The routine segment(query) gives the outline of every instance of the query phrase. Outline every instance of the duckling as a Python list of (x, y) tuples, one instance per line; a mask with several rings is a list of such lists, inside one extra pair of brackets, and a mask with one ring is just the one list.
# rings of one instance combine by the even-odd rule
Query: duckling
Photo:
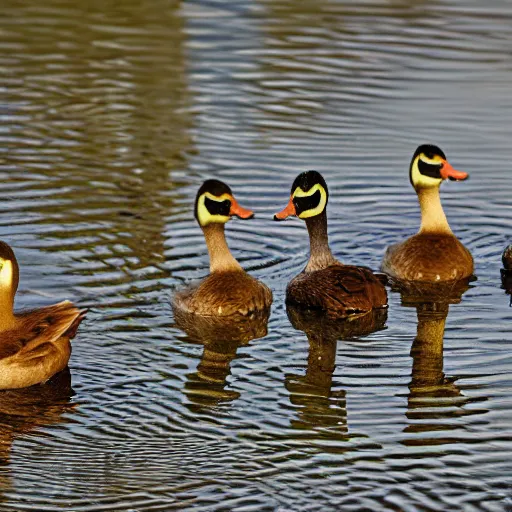
[(224, 230), (226, 222), (234, 215), (242, 219), (253, 218), (253, 212), (243, 208), (236, 201), (229, 187), (223, 182), (216, 180), (206, 180), (198, 190), (195, 202), (195, 217), (203, 231), (210, 258), (210, 275), (199, 283), (176, 294), (172, 303), (173, 307), (204, 316), (229, 316), (237, 314), (246, 315), (269, 308), (272, 302), (272, 293), (268, 287), (245, 272), (231, 253), (226, 242)]
[(401, 243), (392, 246), (387, 249), (382, 265), (382, 270), (393, 278), (400, 280), (431, 282), (440, 282), (455, 281), (468, 278), (473, 275), (473, 259), (470, 253), (454, 235), (449, 226), (440, 201), (439, 189), (442, 182), (447, 179), (458, 181), (467, 179), (468, 174), (454, 169), (448, 162), (444, 153), (439, 147), (432, 145), (420, 145), (411, 159), (409, 174), (411, 183), (418, 195), (421, 211), (421, 226), (418, 233)]
[(78, 327), (85, 315), (85, 311), (77, 309), (69, 300), (30, 311), (18, 313), (13, 313), (14, 298), (18, 287), (19, 277), (19, 267), (13, 251), (9, 245), (0, 240), (0, 389), (16, 389), (44, 383), (67, 366), (71, 352), (70, 340), (75, 336)]
[(286, 303), (308, 308), (324, 310), (336, 316), (346, 316), (370, 311), (375, 308), (387, 308), (387, 294), (383, 283), (369, 268), (342, 264), (332, 255), (328, 242), (326, 210), (329, 194), (325, 179), (316, 171), (308, 171), (298, 175), (292, 186), (290, 200), (285, 209), (275, 215), (273, 220), (283, 220), (290, 216), (296, 216), (305, 220), (310, 240), (310, 257), (305, 269), (288, 284), (286, 291)]

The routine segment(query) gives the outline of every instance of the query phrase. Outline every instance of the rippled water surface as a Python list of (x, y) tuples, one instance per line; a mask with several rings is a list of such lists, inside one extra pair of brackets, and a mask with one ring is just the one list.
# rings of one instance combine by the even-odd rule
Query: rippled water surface
[[(512, 367), (510, 298), (500, 286), (500, 253), (511, 239), (512, 5), (508, 0), (356, 1), (318, 0), (76, 1), (5, 0), (0, 17), (0, 236), (14, 247), (22, 268), (17, 306), (37, 306), (69, 297), (90, 310), (74, 342), (69, 374), (40, 388), (0, 395), (0, 509), (49, 511), (286, 510), (467, 510), (512, 511)], [(303, 267), (308, 255), (307, 231), (299, 220), (273, 224), (270, 216), (285, 204), (296, 173), (313, 167), (323, 173), (330, 187), (329, 230), (333, 251), (344, 261), (378, 267), (386, 246), (415, 232), (420, 214), (406, 171), (416, 145), (429, 141), (439, 144), (455, 167), (470, 173), (470, 181), (444, 185), (443, 200), (452, 228), (474, 255), (478, 279), (459, 302), (416, 304), (391, 292), (388, 317), (370, 336), (352, 326), (316, 326), (314, 319), (288, 317), (284, 305), (285, 284)], [(274, 303), (268, 326), (250, 325), (240, 343), (186, 334), (175, 325), (169, 302), (175, 289), (209, 272), (203, 236), (193, 217), (192, 206), (198, 185), (209, 176), (228, 181), (241, 204), (255, 209), (256, 219), (227, 224), (228, 241), (245, 268), (273, 288)]]

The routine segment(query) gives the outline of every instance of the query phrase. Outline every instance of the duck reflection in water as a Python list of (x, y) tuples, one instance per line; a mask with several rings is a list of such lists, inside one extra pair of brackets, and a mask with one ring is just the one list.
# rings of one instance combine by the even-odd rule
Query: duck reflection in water
[(308, 338), (309, 350), (306, 374), (302, 376), (291, 374), (286, 375), (285, 385), (290, 394), (290, 401), (297, 409), (298, 419), (291, 422), (293, 428), (301, 430), (315, 429), (325, 436), (346, 439), (348, 435), (346, 400), (345, 390), (333, 390), (333, 375), (335, 368), (337, 341), (358, 338), (384, 328), (387, 317), (387, 309), (376, 309), (364, 314), (338, 318), (329, 315), (325, 312), (305, 309), (291, 305), (287, 305), (288, 318), (295, 329), (303, 331)]
[(75, 409), (76, 403), (71, 402), (71, 398), (74, 394), (71, 384), (71, 376), (67, 367), (44, 384), (39, 384), (22, 389), (6, 390), (0, 392), (0, 508), (3, 501), (3, 495), (12, 489), (10, 459), (12, 444), (18, 437), (43, 427), (66, 422), (65, 413)]
[(188, 335), (188, 342), (201, 344), (205, 346), (196, 372), (187, 375), (184, 392), (193, 404), (201, 406), (214, 406), (237, 399), (241, 394), (231, 389), (227, 389), (231, 363), (236, 356), (239, 348), (246, 345), (252, 340), (266, 336), (268, 320), (271, 308), (248, 315), (234, 315), (226, 317), (201, 316), (178, 309), (174, 309), (175, 321), (176, 325)]
[(443, 444), (451, 442), (451, 438), (438, 433), (461, 429), (461, 423), (456, 421), (459, 417), (486, 412), (481, 410), (463, 408), (470, 402), (479, 401), (483, 398), (472, 399), (465, 396), (455, 382), (454, 378), (446, 377), (444, 370), (444, 332), (450, 304), (460, 303), (462, 295), (469, 287), (468, 280), (448, 285), (425, 284), (405, 287), (406, 286), (395, 285), (402, 294), (402, 306), (413, 307), (417, 310), (417, 333), (411, 348), (412, 365), (411, 380), (409, 386), (407, 418), (412, 421), (403, 431), (407, 433), (422, 434), (431, 434), (427, 437), (418, 435), (403, 442), (408, 445), (422, 445)]

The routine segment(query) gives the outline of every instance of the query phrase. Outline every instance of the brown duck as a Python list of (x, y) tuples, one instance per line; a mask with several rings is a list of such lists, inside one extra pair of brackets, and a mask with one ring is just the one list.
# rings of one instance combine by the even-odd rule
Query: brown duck
[(19, 267), (13, 251), (9, 245), (0, 241), (0, 389), (13, 389), (26, 387), (45, 382), (66, 367), (71, 353), (70, 339), (74, 337), (81, 321), (85, 315), (85, 311), (80, 310), (68, 301), (26, 312), (14, 313), (13, 307), (19, 279)]
[(197, 194), (195, 204), (195, 217), (203, 231), (210, 258), (210, 275), (199, 283), (176, 294), (172, 302), (173, 307), (201, 315), (229, 316), (239, 314), (244, 315), (269, 308), (272, 302), (272, 293), (268, 287), (245, 272), (231, 253), (226, 242), (224, 230), (225, 224), (233, 215), (245, 220), (253, 217), (253, 212), (242, 208), (234, 198), (230, 188), (222, 182), (217, 180), (206, 180), (200, 188)]
[(296, 216), (305, 220), (310, 239), (310, 257), (305, 269), (288, 284), (286, 291), (286, 303), (314, 309), (322, 309), (339, 316), (368, 312), (375, 308), (387, 307), (387, 294), (383, 283), (369, 268), (342, 264), (332, 255), (328, 242), (326, 208), (329, 194), (326, 182), (317, 171), (308, 171), (299, 175), (293, 183), (289, 202), (285, 209), (274, 216), (274, 220), (282, 220), (290, 216)]
[[(507, 294), (512, 295), (512, 243), (504, 251), (502, 256), (503, 268), (501, 270), (502, 283), (502, 287), (506, 290)], [(511, 298), (511, 307), (512, 305), (512, 296)]]
[(395, 279), (428, 282), (443, 282), (460, 280), (471, 277), (473, 273), (473, 259), (470, 253), (454, 235), (450, 228), (441, 205), (439, 189), (442, 182), (447, 179), (458, 181), (468, 178), (467, 173), (456, 170), (449, 164), (443, 151), (435, 145), (420, 145), (414, 154), (410, 166), (410, 181), (417, 193), (421, 210), (421, 226), (419, 232), (402, 243), (388, 247), (381, 269)]
[(504, 269), (512, 272), (512, 245), (511, 243), (504, 251), (502, 256), (502, 260), (504, 268)]

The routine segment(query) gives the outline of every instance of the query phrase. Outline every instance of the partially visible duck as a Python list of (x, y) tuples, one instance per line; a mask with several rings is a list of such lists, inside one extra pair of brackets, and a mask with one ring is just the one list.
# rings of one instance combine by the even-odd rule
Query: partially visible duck
[(19, 280), (19, 267), (13, 251), (9, 245), (0, 241), (0, 389), (14, 389), (27, 387), (46, 382), (55, 374), (66, 368), (71, 354), (70, 340), (75, 336), (78, 327), (86, 312), (77, 308), (71, 302), (67, 301), (26, 312), (14, 313), (13, 306)]
[(421, 210), (421, 226), (418, 233), (403, 242), (388, 248), (383, 261), (382, 270), (394, 279), (427, 282), (443, 282), (461, 280), (472, 276), (474, 267), (472, 255), (454, 235), (448, 223), (441, 204), (439, 190), (441, 183), (447, 179), (458, 181), (467, 179), (468, 174), (454, 169), (448, 162), (444, 153), (439, 147), (432, 145), (422, 145), (417, 148), (412, 158), (409, 171), (411, 183), (417, 193)]
[(512, 245), (511, 243), (504, 251), (502, 256), (502, 260), (504, 268), (504, 269), (512, 272)]
[(177, 293), (173, 299), (173, 307), (201, 315), (228, 316), (239, 314), (244, 315), (269, 308), (272, 302), (272, 293), (268, 287), (245, 272), (229, 250), (225, 237), (224, 228), (226, 222), (234, 215), (244, 220), (253, 217), (253, 212), (243, 208), (236, 201), (229, 187), (223, 182), (216, 180), (206, 180), (198, 191), (195, 203), (195, 217), (204, 234), (210, 258), (210, 275), (197, 284)]
[(367, 267), (346, 265), (337, 260), (332, 254), (328, 243), (326, 210), (329, 194), (326, 182), (319, 172), (309, 171), (299, 175), (293, 183), (289, 202), (285, 209), (274, 216), (274, 220), (283, 220), (290, 216), (296, 216), (305, 220), (310, 239), (310, 257), (305, 269), (288, 284), (286, 292), (286, 304), (295, 304), (308, 308), (325, 310), (339, 316), (368, 312), (375, 308), (387, 307), (387, 293), (381, 280)]
[(512, 245), (509, 245), (504, 251), (502, 256), (503, 268), (501, 269), (502, 287), (506, 290), (507, 294), (511, 295), (511, 300), (510, 304), (512, 307)]

